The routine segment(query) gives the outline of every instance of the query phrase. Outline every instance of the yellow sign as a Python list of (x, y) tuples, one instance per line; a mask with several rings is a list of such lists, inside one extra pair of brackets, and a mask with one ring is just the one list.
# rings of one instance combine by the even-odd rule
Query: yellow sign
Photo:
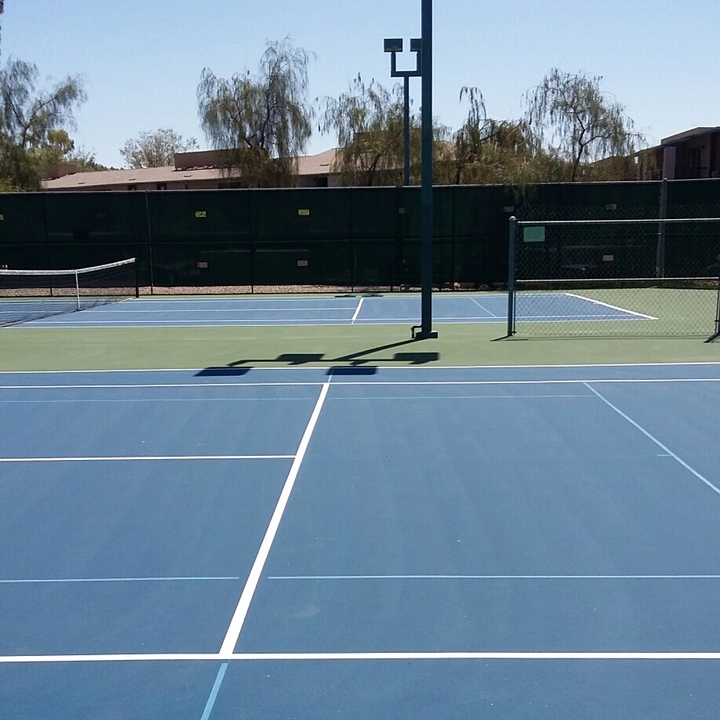
[(198, 218), (206, 218), (207, 216), (207, 212), (205, 211), (196, 211), (195, 213), (195, 217)]
[(310, 215), (310, 209), (299, 209), (298, 211), (298, 215), (302, 217), (309, 217)]

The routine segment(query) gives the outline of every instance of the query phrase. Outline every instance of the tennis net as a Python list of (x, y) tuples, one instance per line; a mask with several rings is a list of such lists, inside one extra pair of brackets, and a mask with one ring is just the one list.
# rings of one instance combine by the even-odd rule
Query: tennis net
[(60, 270), (28, 270), (0, 269), (0, 326), (22, 323), (64, 313), (74, 312), (139, 296), (135, 258), (92, 267)]

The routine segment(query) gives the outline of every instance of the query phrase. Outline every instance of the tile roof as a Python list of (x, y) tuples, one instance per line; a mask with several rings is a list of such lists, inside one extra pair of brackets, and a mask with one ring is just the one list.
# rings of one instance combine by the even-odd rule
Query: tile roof
[[(142, 185), (165, 183), (175, 185), (197, 181), (228, 180), (228, 175), (218, 168), (201, 167), (193, 168), (168, 166), (155, 168), (111, 170), (88, 172), (77, 172), (43, 182), (43, 187), (48, 190), (79, 190), (113, 186)], [(315, 155), (298, 157), (298, 171), (300, 176), (328, 175), (332, 173), (332, 167), (338, 150), (332, 149)]]

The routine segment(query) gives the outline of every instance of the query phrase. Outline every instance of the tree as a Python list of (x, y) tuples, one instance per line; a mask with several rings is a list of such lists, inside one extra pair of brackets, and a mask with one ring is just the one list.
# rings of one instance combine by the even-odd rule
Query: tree
[(203, 70), (197, 93), (201, 125), (208, 140), (214, 148), (224, 151), (226, 169), (230, 172), (239, 172), (251, 185), (290, 184), (297, 171), (297, 157), (304, 152), (312, 132), (311, 121), (314, 113), (306, 100), (308, 85), (308, 66), (312, 54), (293, 46), (288, 38), (281, 42), (269, 42), (260, 62), (259, 74), (254, 77), (248, 72), (233, 75), (230, 79), (218, 78), (208, 67)]
[[(4, 12), (4, 0), (0, 0), (0, 14), (1, 16)], [(1, 27), (0, 29), (0, 34), (1, 32)]]
[(49, 131), (44, 141), (30, 148), (29, 153), (43, 165), (59, 164), (67, 161), (66, 156), (73, 151), (75, 147), (74, 141), (70, 137), (68, 133), (65, 129), (58, 129)]
[[(390, 90), (373, 80), (367, 85), (359, 74), (351, 84), (348, 92), (336, 98), (324, 98), (318, 129), (323, 133), (335, 132), (340, 150), (335, 169), (342, 175), (344, 184), (360, 186), (383, 185), (401, 185), (403, 181), (404, 153), (404, 88), (399, 83)], [(419, 184), (421, 175), (422, 139), (421, 119), (418, 115), (410, 113), (410, 184)], [(448, 136), (448, 129), (435, 121), (433, 125), (433, 165), (435, 172), (444, 157)]]
[(199, 148), (195, 137), (184, 140), (182, 136), (171, 129), (162, 128), (153, 133), (147, 132), (141, 132), (139, 138), (127, 140), (120, 152), (129, 168), (134, 169), (173, 166), (175, 153), (185, 152)]
[(469, 102), (468, 114), (462, 126), (455, 134), (440, 162), (441, 181), (450, 184), (504, 184), (522, 186), (535, 182), (544, 182), (562, 179), (563, 163), (551, 153), (545, 152), (526, 121), (506, 120), (498, 121), (488, 117), (483, 96), (477, 87), (462, 87), (459, 100)]
[(580, 176), (593, 177), (591, 164), (609, 158), (626, 158), (635, 154), (644, 140), (641, 134), (634, 131), (634, 123), (624, 112), (624, 107), (611, 96), (600, 90), (601, 76), (589, 77), (581, 73), (573, 75), (554, 69), (544, 78), (543, 83), (526, 94), (527, 109), (526, 121), (549, 152), (554, 153), (570, 165), (570, 181), (575, 181)]
[(76, 148), (74, 141), (65, 129), (56, 129), (48, 132), (46, 141), (40, 145), (29, 149), (28, 155), (39, 164), (41, 171), (46, 170), (50, 165), (67, 164), (75, 165), (78, 172), (86, 172), (104, 170), (109, 169), (97, 162), (94, 154), (82, 148)]
[(64, 126), (75, 127), (73, 110), (86, 99), (80, 76), (69, 76), (48, 90), (37, 90), (38, 70), (34, 64), (11, 58), (6, 67), (0, 70), (0, 178), (4, 180), (4, 187), (22, 190), (40, 190), (43, 165), (41, 149), (51, 145), (51, 134)]
[[(340, 150), (336, 169), (343, 177), (344, 184), (365, 186), (374, 185), (393, 185), (402, 183), (403, 153), (403, 87), (397, 84), (392, 92), (373, 80), (367, 86), (360, 75), (351, 83), (349, 92), (341, 95), (337, 98), (325, 98), (319, 128), (322, 133), (335, 132)], [(411, 115), (411, 166), (417, 164), (417, 156), (413, 164), (413, 151), (417, 145), (418, 121)]]
[(93, 172), (112, 169), (97, 162), (95, 154), (82, 148), (75, 148), (64, 158), (63, 162), (74, 164), (79, 172)]

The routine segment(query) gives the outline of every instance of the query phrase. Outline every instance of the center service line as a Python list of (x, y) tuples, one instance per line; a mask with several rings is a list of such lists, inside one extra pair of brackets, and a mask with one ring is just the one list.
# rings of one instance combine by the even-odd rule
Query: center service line
[(302, 438), (285, 483), (249, 575), (219, 652), (219, 656), (223, 659), (230, 658), (240, 635), (249, 608), (278, 529), (321, 411), (329, 390), (330, 384), (329, 380), (323, 384), (320, 394)]
[(354, 324), (357, 319), (358, 318), (365, 298), (361, 297), (359, 301), (354, 314), (351, 320), (351, 324)]
[(612, 409), (631, 424), (687, 470), (697, 478), (718, 494), (720, 494), (720, 489), (684, 461), (635, 421), (623, 412), (592, 387), (587, 381), (582, 383)]

